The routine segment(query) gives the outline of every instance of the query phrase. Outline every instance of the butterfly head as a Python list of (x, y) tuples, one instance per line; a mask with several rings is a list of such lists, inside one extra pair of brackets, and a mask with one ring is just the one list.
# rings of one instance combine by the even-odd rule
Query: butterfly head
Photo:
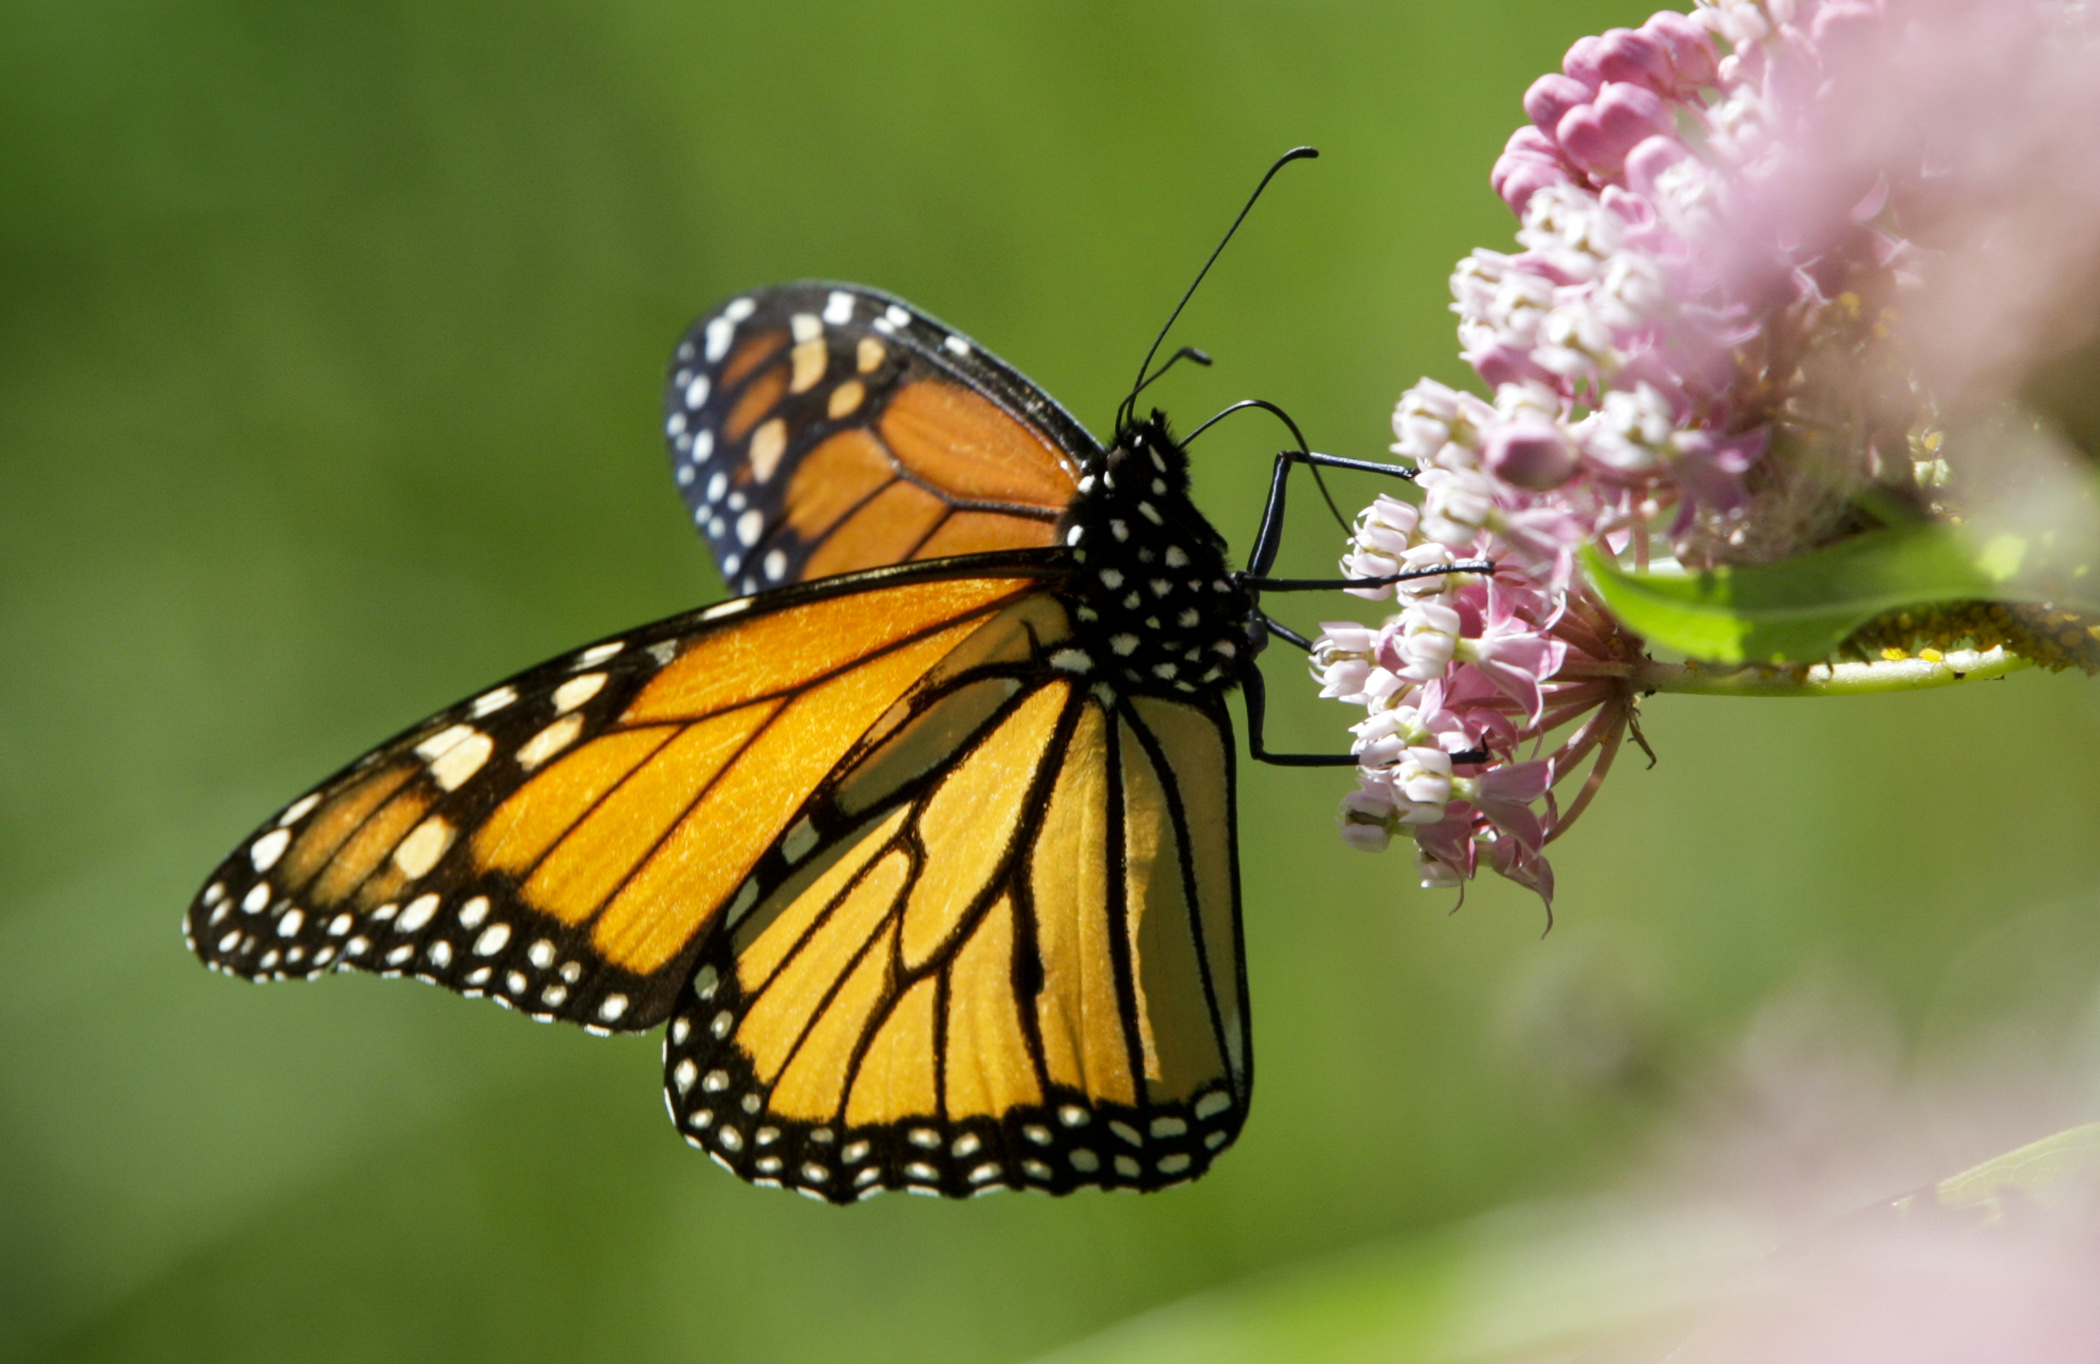
[(1081, 657), (1114, 684), (1130, 689), (1182, 695), (1221, 691), (1236, 685), (1251, 654), (1249, 627), (1254, 603), (1226, 565), (1226, 544), (1188, 498), (1188, 458), (1160, 412), (1122, 424), (1110, 449), (1087, 470), (1057, 532), (1074, 561), (1070, 587)]

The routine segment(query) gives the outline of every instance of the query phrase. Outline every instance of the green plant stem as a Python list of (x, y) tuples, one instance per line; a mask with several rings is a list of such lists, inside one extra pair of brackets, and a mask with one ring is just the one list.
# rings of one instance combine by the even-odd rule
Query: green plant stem
[(1912, 691), (2000, 678), (2032, 666), (2032, 661), (1997, 647), (1987, 651), (1953, 650), (1937, 661), (1917, 657), (1784, 668), (1726, 665), (1675, 664), (1647, 661), (1634, 666), (1632, 677), (1640, 691), (1703, 695), (1735, 695), (1785, 697), (1867, 695)]

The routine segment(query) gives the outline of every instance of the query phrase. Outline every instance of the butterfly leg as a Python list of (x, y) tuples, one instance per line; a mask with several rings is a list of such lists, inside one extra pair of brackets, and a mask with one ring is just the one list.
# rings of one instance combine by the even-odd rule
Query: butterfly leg
[(1359, 759), (1353, 754), (1272, 753), (1266, 746), (1265, 725), (1265, 684), (1258, 666), (1248, 668), (1244, 682), (1244, 694), (1249, 726), (1249, 752), (1254, 759), (1271, 765), (1301, 767), (1339, 767), (1356, 765)]
[(1319, 468), (1328, 467), (1376, 473), (1407, 480), (1413, 480), (1417, 471), (1407, 467), (1319, 454), (1300, 449), (1279, 452), (1275, 458), (1270, 492), (1255, 539), (1246, 573), (1255, 577), (1265, 575), (1272, 566), (1279, 548), (1290, 472), (1293, 467), (1302, 463), (1312, 470), (1317, 480)]

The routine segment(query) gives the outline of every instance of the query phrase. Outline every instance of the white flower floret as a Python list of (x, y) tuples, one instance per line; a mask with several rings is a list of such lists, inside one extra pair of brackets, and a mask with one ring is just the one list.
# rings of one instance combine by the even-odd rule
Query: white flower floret
[(1397, 672), (1399, 676), (1414, 681), (1429, 681), (1445, 676), (1458, 647), (1462, 620), (1455, 609), (1436, 601), (1417, 601), (1409, 605), (1400, 617), (1400, 626), (1394, 645), (1404, 664)]
[(1476, 470), (1457, 470), (1435, 467), (1423, 471), (1416, 482), (1426, 495), (1421, 532), (1425, 538), (1459, 549), (1470, 546), (1495, 510), (1495, 487), (1488, 477)]

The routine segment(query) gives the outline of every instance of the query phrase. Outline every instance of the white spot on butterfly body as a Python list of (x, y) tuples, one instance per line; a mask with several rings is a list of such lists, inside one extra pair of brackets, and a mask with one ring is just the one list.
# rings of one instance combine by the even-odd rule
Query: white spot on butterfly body
[(1167, 566), (1177, 568), (1186, 566), (1189, 562), (1187, 554), (1178, 546), (1169, 546), (1164, 553), (1164, 561)]
[(280, 858), (291, 840), (291, 831), (281, 827), (255, 841), (250, 850), (250, 860), (256, 872), (265, 872)]
[(1055, 651), (1049, 660), (1052, 667), (1060, 670), (1074, 672), (1084, 672), (1090, 670), (1093, 661), (1089, 655), (1079, 649), (1068, 648)]
[(607, 680), (607, 673), (597, 672), (576, 676), (563, 683), (552, 695), (556, 715), (565, 715), (586, 703), (601, 691)]
[(1134, 652), (1140, 642), (1138, 636), (1128, 633), (1111, 636), (1110, 643), (1112, 650), (1119, 656), (1128, 656)]
[(1121, 586), (1124, 581), (1124, 576), (1119, 570), (1112, 568), (1102, 569), (1099, 575), (1100, 580), (1104, 585), (1112, 590)]

